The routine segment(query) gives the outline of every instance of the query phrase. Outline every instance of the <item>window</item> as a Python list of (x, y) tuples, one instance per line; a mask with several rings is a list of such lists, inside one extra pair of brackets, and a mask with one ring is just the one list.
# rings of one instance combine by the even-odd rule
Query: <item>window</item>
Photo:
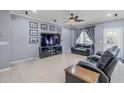
[(85, 35), (84, 39), (85, 37), (85, 42), (83, 43), (88, 44), (93, 44), (93, 42), (88, 36), (85, 31)]
[(92, 40), (90, 40), (86, 32), (84, 31), (82, 31), (78, 39), (77, 39), (76, 43), (83, 44), (93, 44)]
[(84, 32), (81, 32), (80, 36), (79, 37), (76, 42), (77, 43), (83, 44), (84, 42)]
[(116, 32), (112, 31), (109, 32), (108, 31), (106, 36), (107, 40), (107, 43), (113, 44), (117, 44), (118, 40), (117, 41), (118, 35)]

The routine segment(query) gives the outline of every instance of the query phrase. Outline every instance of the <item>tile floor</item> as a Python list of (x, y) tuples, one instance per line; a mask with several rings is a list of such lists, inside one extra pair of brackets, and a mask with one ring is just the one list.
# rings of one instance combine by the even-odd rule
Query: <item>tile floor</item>
[(61, 54), (59, 55), (58, 55), (42, 59), (38, 59), (29, 61), (23, 62), (12, 64), (11, 69), (9, 70), (5, 70), (7, 71), (0, 72), (0, 82), (7, 82), (9, 83), (14, 82), (12, 83), (17, 82), (23, 82), (27, 83), (28, 82), (32, 83), (35, 82), (52, 83), (64, 83), (64, 69), (69, 66), (73, 64), (74, 64), (85, 57), (82, 56), (73, 54)]
[[(37, 59), (29, 61), (17, 63), (11, 65), (11, 69), (5, 71), (1, 71), (0, 74), (0, 82), (7, 83), (38, 83), (64, 83), (65, 79), (65, 76), (64, 69), (69, 66), (73, 64), (74, 64), (80, 60), (86, 58), (84, 57), (79, 55), (73, 54), (60, 54), (62, 55), (58, 55), (42, 59)], [(124, 64), (120, 63), (119, 63), (115, 69), (113, 74), (112, 77), (112, 82), (124, 82), (124, 76), (122, 76), (124, 71), (123, 72), (124, 66)]]

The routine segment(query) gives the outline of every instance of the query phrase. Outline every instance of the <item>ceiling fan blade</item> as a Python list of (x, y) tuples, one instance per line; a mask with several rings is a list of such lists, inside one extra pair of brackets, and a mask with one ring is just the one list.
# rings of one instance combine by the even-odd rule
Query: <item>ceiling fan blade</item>
[(78, 16), (75, 16), (75, 20), (78, 20)]
[(78, 21), (85, 21), (83, 20), (75, 20)]

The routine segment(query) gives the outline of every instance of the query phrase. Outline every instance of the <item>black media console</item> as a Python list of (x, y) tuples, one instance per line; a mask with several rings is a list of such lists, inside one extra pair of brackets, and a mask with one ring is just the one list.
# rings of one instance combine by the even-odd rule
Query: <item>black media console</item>
[(39, 57), (42, 58), (43, 58), (55, 55), (63, 53), (62, 52), (62, 46), (58, 45), (54, 45), (56, 46), (51, 46), (39, 47)]

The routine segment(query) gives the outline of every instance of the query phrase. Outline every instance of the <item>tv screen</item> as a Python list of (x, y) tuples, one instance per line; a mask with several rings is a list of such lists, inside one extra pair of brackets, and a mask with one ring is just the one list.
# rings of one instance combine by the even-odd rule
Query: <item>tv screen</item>
[(60, 44), (60, 35), (58, 34), (52, 34), (42, 33), (41, 36), (41, 45), (42, 47), (47, 46), (61, 45)]

